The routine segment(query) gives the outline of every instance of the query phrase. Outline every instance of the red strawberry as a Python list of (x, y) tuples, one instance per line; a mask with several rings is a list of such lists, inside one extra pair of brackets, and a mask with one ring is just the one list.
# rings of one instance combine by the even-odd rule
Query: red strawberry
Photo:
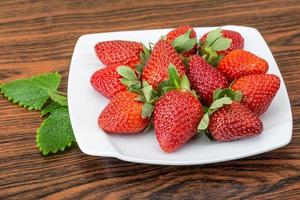
[[(171, 43), (177, 38), (182, 35), (183, 35), (188, 31), (190, 30), (191, 31), (189, 37), (190, 38), (197, 38), (196, 32), (194, 31), (193, 27), (192, 27), (188, 25), (185, 25), (178, 27), (167, 34), (166, 39), (169, 43)], [(195, 44), (193, 48), (189, 50), (184, 52), (183, 55), (183, 56), (188, 57), (192, 55), (196, 54), (197, 48), (197, 44)]]
[(242, 103), (255, 113), (259, 115), (263, 114), (267, 110), (278, 90), (280, 86), (280, 80), (276, 75), (270, 74), (258, 74), (256, 75), (250, 75), (242, 77), (236, 80), (231, 87), (234, 90), (238, 90), (242, 92), (243, 94)]
[(137, 94), (129, 91), (123, 91), (118, 93), (113, 97), (111, 101), (104, 109), (101, 113), (98, 119), (98, 123), (101, 128), (105, 131), (109, 133), (128, 134), (133, 134), (138, 133), (142, 131), (147, 127), (149, 122), (149, 118), (142, 118), (142, 111), (143, 103), (136, 100), (138, 96)]
[(154, 113), (154, 124), (156, 136), (160, 146), (165, 152), (170, 152), (174, 151), (180, 147), (190, 139), (197, 133), (197, 127), (203, 115), (202, 107), (200, 103), (197, 99), (192, 93), (174, 90), (167, 93), (159, 99), (155, 106)]
[[(229, 47), (225, 50), (217, 51), (216, 53), (219, 55), (225, 55), (230, 52), (237, 49), (243, 49), (244, 45), (244, 39), (241, 35), (241, 34), (235, 31), (229, 30), (221, 30), (222, 37), (226, 38), (231, 39), (231, 42)], [(205, 44), (208, 33), (205, 33), (200, 40), (201, 43)]]
[(106, 67), (108, 68), (103, 68), (99, 70), (96, 71), (92, 76), (90, 80), (91, 85), (95, 88), (94, 89), (103, 95), (110, 99), (117, 93), (121, 91), (126, 90), (126, 86), (121, 83), (119, 79), (121, 78), (121, 77), (116, 70), (116, 67)]
[(181, 77), (185, 72), (185, 68), (183, 63), (180, 57), (176, 52), (172, 45), (166, 41), (162, 40), (160, 40), (160, 41), (156, 43), (150, 56), (143, 70), (142, 77), (143, 80), (145, 80), (151, 85), (155, 88), (163, 81), (168, 79), (168, 67), (171, 62), (176, 67)]
[(173, 90), (169, 91), (162, 96), (160, 98), (155, 105), (154, 110), (154, 126), (157, 139), (162, 150), (166, 152), (172, 152), (179, 148), (196, 134), (197, 134), (197, 127), (199, 123), (203, 116), (203, 112), (201, 104), (195, 96), (189, 90), (189, 82), (187, 76), (183, 75), (181, 82), (175, 68), (171, 66), (169, 70), (170, 70), (176, 73), (170, 73), (170, 82), (175, 84), (167, 87), (174, 87)]
[(232, 104), (224, 106), (212, 114), (209, 121), (208, 129), (210, 133), (215, 140), (223, 142), (226, 141), (230, 141), (258, 135), (263, 131), (263, 125), (261, 120), (251, 111), (245, 106), (241, 104), (236, 102), (232, 102)]
[(188, 76), (190, 80), (192, 87), (197, 93), (200, 97), (202, 103), (206, 105), (211, 105), (212, 101), (213, 94), (216, 89), (221, 89), (227, 87), (228, 85), (227, 81), (225, 77), (221, 72), (214, 68), (205, 61), (202, 57), (198, 55), (193, 55), (195, 56), (192, 56), (189, 62), (189, 71)]
[(143, 48), (142, 44), (138, 42), (128, 41), (116, 40), (112, 40), (114, 41), (108, 41), (100, 42), (95, 45), (95, 50), (96, 54), (99, 59), (104, 65), (111, 66), (116, 66), (125, 65), (133, 67), (140, 62), (140, 53), (142, 52)]
[(268, 65), (267, 61), (247, 51), (243, 50), (234, 50), (227, 54), (220, 62), (218, 66), (218, 69), (224, 74), (228, 81), (232, 81), (246, 75), (255, 74), (263, 74), (267, 72), (268, 70)]

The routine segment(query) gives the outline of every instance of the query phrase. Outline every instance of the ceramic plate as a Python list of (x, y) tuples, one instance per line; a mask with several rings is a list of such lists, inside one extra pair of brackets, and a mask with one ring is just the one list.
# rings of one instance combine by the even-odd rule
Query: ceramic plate
[[(150, 41), (153, 42), (157, 41), (159, 37), (166, 34), (172, 29), (166, 29), (135, 31), (114, 32), (82, 35), (78, 40), (75, 47), (72, 59), (69, 73), (68, 92), (68, 99), (70, 116), (72, 125), (76, 139), (81, 150), (88, 155), (113, 157), (133, 162), (169, 165), (188, 165), (212, 163), (236, 159), (251, 156), (272, 150), (286, 145), (290, 142), (292, 134), (292, 120), (291, 109), (286, 88), (275, 60), (269, 48), (260, 33), (254, 28), (238, 26), (225, 26), (221, 28), (237, 31), (242, 34), (245, 40), (245, 49), (267, 60), (270, 68), (268, 72), (278, 75), (281, 80), (281, 86), (270, 107), (266, 113), (261, 117), (264, 127), (263, 133), (259, 136), (247, 139), (224, 143), (212, 142), (203, 135), (199, 135), (175, 152), (171, 153), (164, 153), (160, 148), (156, 139), (154, 131), (136, 135), (125, 136), (119, 135), (109, 135), (102, 131), (98, 126), (97, 121), (99, 114), (108, 103), (109, 101), (94, 90), (90, 84), (90, 77), (96, 70), (105, 67), (97, 58), (94, 52), (94, 46), (98, 41), (117, 40), (125, 40), (140, 41), (146, 44)], [(194, 30), (197, 32), (198, 37), (211, 30), (217, 27), (201, 27)]]

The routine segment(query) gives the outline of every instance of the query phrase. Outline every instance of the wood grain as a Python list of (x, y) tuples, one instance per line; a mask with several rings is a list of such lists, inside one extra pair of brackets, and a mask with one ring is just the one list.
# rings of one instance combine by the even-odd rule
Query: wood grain
[(288, 146), (274, 151), (244, 159), (229, 162), (199, 166), (187, 166), (183, 167), (150, 165), (130, 163), (111, 158), (101, 158), (84, 155), (76, 146), (63, 153), (46, 157), (42, 157), (35, 146), (35, 132), (41, 121), (38, 113), (28, 111), (11, 104), (1, 96), (0, 99), (0, 199), (169, 199), (300, 199), (300, 74), (299, 70), (300, 56), (300, 2), (296, 0), (236, 1), (231, 0), (207, 1), (180, 0), (176, 1), (90, 1), (63, 1), (55, 0), (49, 1), (1, 0), (0, 8), (0, 82), (2, 82), (43, 72), (58, 71), (63, 74), (62, 90), (66, 90), (69, 63), (75, 43), (80, 35), (88, 33), (173, 27), (184, 24), (195, 26), (216, 26), (230, 24), (256, 27), (263, 35), (270, 47), (280, 68), (287, 87), (293, 111), (293, 138)]

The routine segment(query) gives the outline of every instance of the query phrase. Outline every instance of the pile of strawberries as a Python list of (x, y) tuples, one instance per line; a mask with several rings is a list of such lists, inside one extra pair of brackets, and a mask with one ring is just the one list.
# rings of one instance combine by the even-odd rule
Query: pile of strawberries
[(94, 89), (111, 100), (101, 113), (98, 119), (98, 124), (105, 132), (113, 134), (137, 134), (145, 131), (153, 124), (157, 140), (162, 150), (166, 152), (173, 152), (191, 139), (198, 133), (206, 134), (213, 140), (224, 142), (259, 135), (263, 130), (263, 125), (259, 116), (266, 112), (280, 86), (280, 80), (276, 75), (266, 74), (269, 67), (267, 61), (243, 49), (244, 45), (244, 39), (239, 32), (217, 29), (204, 34), (198, 42), (196, 32), (188, 25), (175, 28), (165, 36), (161, 37), (155, 45), (150, 45), (149, 48), (138, 42), (120, 40), (100, 42), (95, 45), (95, 51), (99, 59), (106, 67), (95, 72), (92, 76), (90, 81)]

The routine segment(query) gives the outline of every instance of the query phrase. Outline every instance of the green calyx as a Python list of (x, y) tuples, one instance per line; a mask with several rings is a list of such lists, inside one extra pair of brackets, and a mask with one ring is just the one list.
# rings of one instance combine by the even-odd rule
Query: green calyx
[(188, 91), (192, 93), (196, 98), (198, 98), (195, 92), (196, 91), (191, 90), (190, 87), (190, 83), (188, 77), (184, 74), (181, 78), (180, 76), (176, 69), (176, 68), (171, 62), (168, 67), (169, 80), (164, 81), (158, 85), (157, 90), (159, 92), (159, 96), (160, 96), (172, 90), (176, 90)]
[(169, 76), (169, 80), (170, 86), (174, 88), (175, 89), (180, 89), (184, 91), (188, 91), (192, 92), (190, 88), (190, 83), (188, 78), (186, 74), (185, 74), (180, 78), (179, 74), (176, 69), (174, 65), (170, 63), (168, 69)]
[(141, 97), (143, 98), (144, 102), (142, 110), (142, 117), (144, 118), (151, 117), (152, 114), (154, 109), (154, 105), (157, 100), (159, 97), (158, 91), (157, 93), (156, 90), (154, 90), (152, 86), (145, 81), (143, 81), (142, 95)]
[(198, 131), (205, 131), (207, 128), (209, 124), (209, 117), (216, 111), (220, 108), (224, 106), (225, 105), (231, 104), (232, 102), (231, 98), (225, 96), (213, 102), (204, 115), (198, 126)]
[(138, 77), (140, 78), (141, 75), (145, 65), (146, 65), (147, 62), (150, 57), (152, 50), (152, 43), (149, 43), (149, 48), (148, 48), (144, 45), (142, 43), (143, 49), (143, 50), (140, 54), (140, 63), (136, 65), (136, 69)]
[(188, 57), (181, 56), (182, 61), (186, 70), (188, 71), (189, 69), (189, 64), (190, 58)]
[(122, 77), (121, 79), (120, 77), (120, 82), (127, 87), (128, 90), (139, 94), (141, 93), (141, 89), (142, 87), (141, 83), (134, 70), (127, 66), (119, 66), (117, 69), (118, 75), (119, 73)]
[(142, 113), (142, 117), (145, 118), (150, 118), (152, 115), (154, 108), (154, 104), (158, 98), (159, 96), (157, 92), (152, 88), (152, 86), (145, 81), (141, 82), (140, 77), (137, 76), (134, 70), (129, 67), (125, 66), (121, 66), (117, 68), (117, 72), (123, 77), (121, 78), (120, 79), (121, 83), (125, 85), (129, 91), (133, 92), (139, 95), (137, 97), (135, 100), (138, 101), (143, 102)]
[(186, 33), (179, 36), (172, 42), (172, 46), (176, 49), (177, 53), (181, 54), (182, 53), (190, 50), (196, 45), (197, 41), (197, 39), (195, 38), (190, 38), (190, 35), (192, 30), (188, 30)]
[(209, 124), (209, 117), (215, 112), (219, 109), (223, 107), (224, 105), (228, 105), (232, 103), (233, 101), (240, 102), (242, 98), (242, 93), (239, 91), (234, 91), (230, 88), (226, 88), (226, 89), (216, 89), (213, 95), (213, 102), (210, 107), (206, 108), (205, 109), (205, 113), (203, 117), (198, 126), (198, 131), (201, 132), (206, 132), (207, 134), (207, 128)]
[(230, 98), (234, 101), (239, 102), (241, 102), (242, 98), (242, 92), (238, 90), (236, 91), (235, 91), (230, 88), (227, 88), (223, 89), (218, 89), (214, 91), (213, 97), (213, 101), (217, 101), (216, 100), (226, 96)]
[(177, 89), (180, 89), (181, 88), (181, 84), (180, 84), (181, 82), (180, 77), (174, 65), (173, 64), (169, 64), (168, 69), (169, 76), (170, 80), (170, 85)]
[(217, 29), (212, 31), (211, 31), (208, 33), (205, 41), (203, 44), (200, 44), (200, 53), (205, 60), (208, 60), (206, 61), (215, 67), (222, 58), (222, 56), (217, 55), (217, 51), (221, 51), (225, 50), (229, 48), (232, 42), (232, 40), (228, 38), (224, 38), (222, 34), (222, 32), (220, 28)]

